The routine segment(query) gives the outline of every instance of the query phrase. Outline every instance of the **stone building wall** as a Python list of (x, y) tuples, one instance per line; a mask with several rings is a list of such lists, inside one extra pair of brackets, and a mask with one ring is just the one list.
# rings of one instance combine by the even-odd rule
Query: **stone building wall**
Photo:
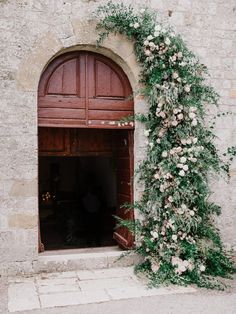
[[(97, 35), (95, 31), (96, 17), (92, 13), (98, 5), (107, 1), (99, 0), (0, 0), (0, 163), (0, 273), (5, 272), (17, 262), (29, 269), (33, 260), (37, 260), (38, 224), (38, 187), (37, 116), (37, 89), (40, 76), (48, 63), (57, 55), (70, 50), (86, 49), (94, 51)], [(236, 111), (236, 5), (234, 0), (152, 0), (148, 1), (140, 0), (126, 1), (139, 9), (145, 4), (158, 10), (161, 19), (173, 25), (176, 31), (182, 34), (188, 45), (210, 69), (211, 77), (209, 81), (221, 95), (220, 110)], [(212, 178), (213, 199), (223, 206), (223, 215), (217, 220), (224, 242), (230, 247), (236, 246), (236, 227), (235, 223), (236, 195), (236, 162), (231, 169), (232, 178), (229, 184), (218, 178)], [(139, 69), (134, 56), (131, 43), (121, 36), (110, 36), (98, 51), (114, 60), (122, 67), (128, 76), (134, 90), (138, 88), (138, 77)], [(217, 123), (216, 132), (218, 136), (217, 144), (222, 150), (231, 145), (236, 145), (236, 119), (232, 115), (224, 119), (220, 118)], [(135, 134), (135, 162), (141, 160), (145, 151), (145, 146), (141, 126), (137, 124)], [(135, 109), (137, 113), (146, 109), (145, 101), (137, 95), (135, 99)], [(138, 197), (141, 187), (135, 183), (136, 197)]]

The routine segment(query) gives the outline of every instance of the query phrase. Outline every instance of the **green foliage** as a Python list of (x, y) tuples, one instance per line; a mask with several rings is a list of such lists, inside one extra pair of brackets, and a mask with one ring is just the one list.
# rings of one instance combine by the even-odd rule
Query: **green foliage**
[[(172, 29), (158, 22), (156, 14), (146, 8), (137, 13), (131, 6), (109, 2), (104, 6), (100, 6), (97, 12), (101, 19), (96, 28), (100, 31), (99, 45), (109, 33), (118, 33), (124, 35), (133, 42), (136, 56), (141, 68), (140, 82), (145, 86), (142, 92), (149, 103), (149, 111), (147, 115), (137, 115), (135, 118), (144, 124), (148, 147), (147, 156), (137, 171), (145, 189), (141, 200), (133, 205), (142, 213), (142, 221), (137, 220), (133, 222), (118, 220), (122, 225), (129, 227), (136, 237), (136, 251), (144, 257), (144, 261), (136, 266), (136, 270), (146, 274), (154, 286), (171, 283), (185, 285), (194, 283), (201, 287), (214, 288), (222, 288), (216, 277), (226, 277), (231, 273), (235, 272), (235, 266), (225, 251), (217, 229), (214, 225), (214, 215), (219, 215), (221, 210), (219, 206), (209, 201), (210, 192), (208, 178), (211, 172), (220, 174), (222, 170), (228, 172), (229, 164), (222, 161), (219, 153), (214, 144), (214, 135), (212, 131), (216, 119), (207, 127), (204, 121), (205, 115), (205, 105), (217, 105), (218, 96), (211, 86), (205, 85), (205, 78), (208, 74), (207, 69), (186, 46), (180, 36), (176, 35)], [(232, 157), (236, 155), (236, 150), (233, 146), (227, 152)]]

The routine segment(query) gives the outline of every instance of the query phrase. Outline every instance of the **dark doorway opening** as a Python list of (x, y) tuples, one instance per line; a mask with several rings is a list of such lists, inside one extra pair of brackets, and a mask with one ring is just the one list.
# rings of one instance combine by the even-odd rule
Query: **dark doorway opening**
[(113, 216), (116, 212), (117, 204), (117, 185), (115, 159), (108, 156), (59, 157), (57, 156), (44, 156), (39, 158), (39, 175), (40, 181), (39, 192), (40, 196), (39, 209), (42, 242), (43, 242), (46, 250), (73, 248), (78, 248), (104, 246), (111, 246), (117, 243), (113, 239), (113, 233), (115, 226), (115, 220)]

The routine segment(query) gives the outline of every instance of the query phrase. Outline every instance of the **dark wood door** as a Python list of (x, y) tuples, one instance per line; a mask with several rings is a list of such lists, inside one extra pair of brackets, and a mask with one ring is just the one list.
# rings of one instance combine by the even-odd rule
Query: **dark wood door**
[[(114, 138), (116, 159), (117, 165), (117, 196), (118, 202), (117, 211), (116, 215), (122, 219), (129, 220), (134, 220), (134, 215), (133, 210), (128, 209), (122, 206), (126, 203), (130, 203), (129, 204), (133, 202), (133, 154), (133, 131), (118, 131), (114, 133)], [(133, 236), (131, 232), (125, 227), (118, 227), (114, 233), (114, 237), (120, 245), (125, 248), (131, 248), (133, 245)]]

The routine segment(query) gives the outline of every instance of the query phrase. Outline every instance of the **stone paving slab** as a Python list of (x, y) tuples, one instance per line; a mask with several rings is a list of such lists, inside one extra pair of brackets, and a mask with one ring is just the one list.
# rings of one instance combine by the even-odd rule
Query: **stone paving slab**
[(198, 291), (191, 287), (165, 287), (157, 289), (148, 289), (143, 281), (134, 275), (131, 267), (120, 268), (72, 271), (59, 273), (44, 273), (30, 277), (12, 277), (8, 279), (9, 286), (8, 289), (8, 308), (9, 312), (24, 311), (71, 306), (86, 304), (98, 303), (126, 299), (162, 295), (176, 294), (193, 293)]

